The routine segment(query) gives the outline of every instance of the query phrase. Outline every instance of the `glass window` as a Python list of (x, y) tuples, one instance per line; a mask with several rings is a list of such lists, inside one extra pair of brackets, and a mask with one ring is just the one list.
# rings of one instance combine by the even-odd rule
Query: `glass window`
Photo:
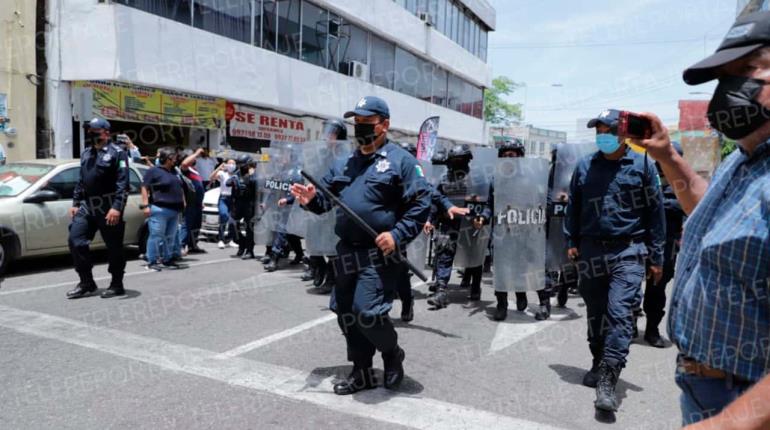
[(472, 86), (472, 99), (473, 111), (472, 116), (481, 119), (483, 118), (483, 113), (484, 105), (483, 101), (484, 97), (484, 92), (483, 88), (479, 87)]
[(471, 25), (470, 27), (471, 22), (469, 17), (467, 14), (463, 14), (463, 32), (464, 30), (463, 38), (463, 42), (462, 46), (467, 50), (470, 50), (471, 34)]
[(339, 66), (342, 60), (345, 45), (348, 41), (343, 36), (344, 31), (343, 30), (342, 18), (330, 12), (328, 13), (327, 33), (327, 63), (325, 67), (339, 72)]
[(9, 163), (0, 167), (0, 197), (14, 196), (18, 195), (30, 187), (42, 177), (50, 172), (53, 168), (52, 166), (29, 163)]
[(133, 169), (129, 169), (129, 194), (139, 194), (142, 181), (138, 175)]
[(70, 168), (59, 173), (49, 180), (49, 181), (43, 189), (56, 191), (60, 195), (59, 200), (72, 200), (74, 194), (74, 190), (79, 180), (80, 172), (80, 168)]
[(196, 0), (194, 4), (194, 17), (193, 21), (196, 28), (215, 33), (233, 39), (248, 43), (251, 43), (251, 1), (215, 0)]
[(477, 21), (473, 19), (472, 23), (472, 27), (473, 33), (472, 31), (471, 46), (471, 51), (474, 55), (478, 55), (478, 49), (479, 29), (479, 25)]
[(262, 4), (262, 0), (254, 0), (254, 23), (253, 44), (256, 46), (262, 46), (262, 26), (263, 22), (262, 17), (263, 11)]
[(444, 34), (447, 34), (446, 27), (446, 14), (447, 0), (433, 0), (434, 7), (431, 12), (434, 13), (436, 28), (438, 31)]
[(276, 0), (263, 0), (262, 13), (262, 48), (273, 51), (277, 50), (276, 49), (277, 13)]
[(432, 103), (446, 107), (447, 105), (447, 72), (439, 67), (434, 67), (433, 73), (432, 92)]
[(191, 24), (191, 6), (192, 0), (114, 0), (115, 3), (126, 5), (135, 8), (166, 18), (189, 25)]
[(294, 58), (299, 58), (300, 42), (300, 16), (301, 0), (279, 0), (277, 3), (277, 39), (278, 53)]
[(405, 6), (408, 11), (414, 14), (416, 14), (417, 10), (417, 0), (406, 0), (406, 4)]
[(456, 111), (460, 111), (461, 104), (461, 100), (463, 89), (463, 81), (455, 75), (450, 74), (448, 81), (447, 107)]
[(421, 71), (418, 57), (400, 48), (396, 48), (395, 61), (395, 90), (402, 93), (417, 97), (417, 87), (420, 81), (420, 75)]
[(458, 12), (457, 5), (452, 1), (450, 8), (449, 14), (449, 18), (451, 29), (449, 36), (451, 40), (457, 42), (458, 28)]
[(406, 0), (395, 0), (396, 3), (400, 6), (404, 8), (406, 8)]
[(303, 2), (302, 15), (302, 34), (301, 59), (308, 62), (319, 66), (324, 67), (328, 64), (328, 49), (327, 45), (328, 27), (328, 12), (308, 2)]
[(372, 34), (371, 37), (371, 62), (370, 66), (371, 82), (389, 89), (393, 89), (395, 70), (395, 45)]
[(487, 44), (488, 32), (484, 29), (482, 29), (480, 37), (480, 45), (479, 50), (481, 59), (486, 62), (487, 60)]
[(341, 62), (339, 72), (350, 75), (348, 65), (350, 61), (356, 61), (362, 63), (368, 63), (368, 43), (369, 33), (361, 28), (346, 21), (345, 20), (340, 31), (340, 54)]

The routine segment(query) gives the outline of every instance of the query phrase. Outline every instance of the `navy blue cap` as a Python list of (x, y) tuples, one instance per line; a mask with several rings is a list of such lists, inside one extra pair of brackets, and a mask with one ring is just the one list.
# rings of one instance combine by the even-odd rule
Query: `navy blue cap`
[(621, 111), (614, 109), (607, 109), (595, 118), (590, 120), (587, 124), (587, 128), (594, 128), (600, 123), (605, 125), (609, 127), (617, 127)]
[(381, 98), (373, 96), (366, 96), (358, 102), (355, 109), (344, 114), (344, 118), (348, 118), (354, 116), (368, 116), (379, 115), (385, 118), (390, 118), (389, 108), (386, 102)]

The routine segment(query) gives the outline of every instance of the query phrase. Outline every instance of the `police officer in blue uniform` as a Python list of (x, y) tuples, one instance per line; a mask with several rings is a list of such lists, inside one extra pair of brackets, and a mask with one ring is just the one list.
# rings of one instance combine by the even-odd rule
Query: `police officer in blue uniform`
[[(341, 211), (337, 211), (335, 231), (339, 238), (335, 260), (336, 284), (332, 293), (330, 308), (336, 312), (339, 325), (346, 339), (348, 358), (355, 365), (348, 378), (334, 385), (334, 393), (341, 395), (352, 394), (361, 390), (374, 388), (376, 384), (372, 370), (372, 359), (376, 351), (382, 352), (384, 367), (384, 387), (390, 389), (397, 389), (404, 376), (403, 362), (406, 354), (398, 345), (396, 331), (388, 315), (400, 280), (406, 267), (403, 261), (391, 254), (402, 252), (408, 243), (418, 235), (427, 219), (430, 208), (430, 190), (415, 159), (386, 138), (391, 118), (386, 102), (378, 97), (369, 96), (360, 100), (355, 109), (346, 113), (344, 117), (355, 117), (355, 140), (359, 147), (350, 157), (335, 164), (321, 181), (376, 231), (381, 232), (375, 240)], [(333, 208), (331, 201), (310, 185), (294, 184), (291, 189), (292, 193), (306, 209), (320, 214)]]
[(100, 294), (102, 298), (107, 298), (124, 295), (123, 277), (126, 263), (123, 247), (125, 225), (122, 217), (126, 203), (129, 187), (128, 154), (111, 141), (109, 121), (99, 118), (94, 118), (88, 123), (87, 133), (89, 146), (85, 149), (81, 156), (79, 181), (74, 190), (73, 206), (69, 211), (72, 221), (69, 227), (69, 246), (80, 281), (74, 290), (67, 292), (67, 298), (74, 299), (87, 296), (98, 290), (92, 274), (93, 265), (90, 252), (90, 244), (98, 229), (107, 247), (108, 253), (108, 270), (112, 277), (109, 288)]
[[(276, 231), (274, 234), (270, 256), (270, 260), (264, 266), (265, 272), (272, 272), (278, 269), (279, 263), (281, 258), (288, 257), (290, 250), (295, 253), (295, 258), (289, 263), (293, 265), (300, 264), (304, 259), (304, 254), (301, 242), (302, 238), (296, 235), (285, 232)], [(302, 178), (299, 169), (291, 168), (285, 175), (283, 179), (287, 182), (292, 183), (302, 182)], [(280, 207), (291, 206), (294, 202), (294, 198), (290, 192), (286, 192), (286, 196), (279, 199), (278, 204)]]
[(618, 135), (619, 110), (608, 110), (588, 122), (587, 127), (596, 129), (596, 141), (599, 151), (580, 160), (571, 180), (569, 201), (564, 225), (570, 259), (577, 260), (580, 275), (579, 290), (586, 304), (587, 310), (589, 348), (593, 356), (592, 368), (584, 377), (582, 384), (596, 388), (596, 408), (605, 411), (617, 411), (615, 388), (621, 370), (625, 365), (633, 330), (633, 309), (641, 297), (641, 284), (645, 277), (646, 260), (650, 261), (649, 272), (655, 282), (659, 282), (662, 275), (665, 235), (665, 222), (660, 182), (654, 163), (645, 156), (632, 151)]

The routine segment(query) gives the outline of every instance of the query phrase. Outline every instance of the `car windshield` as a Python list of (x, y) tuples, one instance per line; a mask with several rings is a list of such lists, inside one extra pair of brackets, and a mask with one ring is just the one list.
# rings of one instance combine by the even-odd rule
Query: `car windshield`
[(0, 167), (0, 197), (12, 197), (20, 194), (53, 169), (53, 166), (29, 163), (9, 163)]

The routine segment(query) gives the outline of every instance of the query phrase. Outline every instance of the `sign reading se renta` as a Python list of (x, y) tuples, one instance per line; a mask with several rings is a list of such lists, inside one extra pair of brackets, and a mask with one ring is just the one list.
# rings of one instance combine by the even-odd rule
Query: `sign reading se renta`
[(234, 112), (229, 127), (231, 136), (263, 140), (300, 143), (307, 140), (307, 128), (303, 119), (283, 115), (273, 112), (265, 111), (242, 105), (234, 104)]

